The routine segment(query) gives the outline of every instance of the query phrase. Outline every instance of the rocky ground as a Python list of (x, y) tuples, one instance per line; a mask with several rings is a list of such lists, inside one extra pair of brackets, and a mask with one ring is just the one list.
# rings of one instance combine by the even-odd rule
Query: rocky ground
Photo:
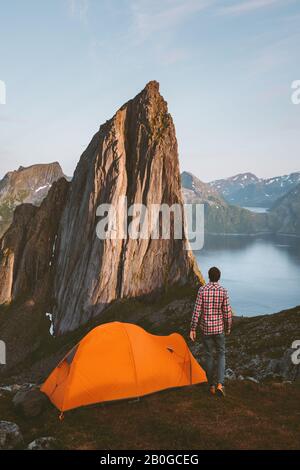
[[(165, 298), (159, 303), (146, 304), (138, 301), (119, 302), (111, 306), (99, 320), (63, 338), (51, 338), (35, 354), (30, 364), (26, 363), (12, 375), (3, 378), (0, 390), (0, 448), (23, 448), (46, 449), (58, 448), (71, 449), (157, 449), (162, 448), (181, 449), (292, 449), (299, 448), (300, 436), (300, 367), (291, 363), (292, 342), (300, 338), (300, 307), (273, 314), (248, 318), (235, 317), (231, 336), (227, 340), (227, 398), (223, 401), (209, 397), (205, 385), (161, 392), (134, 402), (127, 401), (74, 410), (66, 414), (63, 423), (58, 420), (58, 412), (48, 401), (42, 414), (39, 409), (36, 417), (23, 417), (17, 405), (23, 392), (32, 386), (26, 382), (40, 383), (68, 350), (91, 328), (97, 324), (115, 320), (124, 320), (137, 323), (156, 334), (167, 334), (173, 331), (178, 331), (183, 334), (197, 359), (203, 364), (203, 352), (200, 340), (193, 344), (188, 340), (189, 324), (194, 296), (189, 292), (178, 292), (178, 298), (172, 300)], [(38, 407), (35, 401), (29, 405), (29, 414)]]
[(258, 384), (245, 380), (229, 382), (227, 386), (227, 397), (223, 399), (209, 396), (205, 385), (199, 385), (161, 392), (143, 398), (137, 401), (125, 401), (74, 410), (66, 413), (63, 421), (58, 420), (59, 413), (52, 405), (48, 405), (42, 415), (34, 418), (24, 418), (17, 413), (12, 404), (12, 399), (16, 391), (1, 390), (0, 402), (0, 448), (47, 449), (142, 449), (299, 449), (300, 435), (300, 388), (290, 384), (275, 383), (271, 384)]
[[(291, 354), (293, 353), (292, 344), (295, 340), (300, 340), (300, 306), (274, 314), (251, 317), (234, 317), (232, 332), (227, 339), (227, 360), (228, 378), (237, 378), (241, 380), (246, 377), (251, 377), (256, 381), (277, 380), (300, 381), (300, 367), (293, 364), (291, 360)], [(200, 363), (204, 363), (203, 350), (200, 338), (193, 344), (189, 338), (189, 330), (191, 315), (194, 304), (194, 294), (187, 293), (183, 295), (178, 293), (179, 298), (172, 301), (165, 299), (165, 305), (156, 306), (139, 306), (138, 302), (133, 306), (125, 303), (113, 306), (107, 311), (103, 321), (122, 320), (131, 321), (139, 324), (155, 334), (168, 334), (174, 331), (180, 332), (185, 338), (194, 355)]]
[[(115, 302), (101, 315), (84, 327), (62, 337), (54, 338), (49, 335), (43, 338), (43, 342), (29, 359), (1, 377), (0, 381), (4, 384), (31, 382), (38, 383), (44, 380), (59, 361), (90, 329), (97, 325), (111, 321), (124, 321), (138, 324), (153, 334), (169, 334), (176, 331), (182, 334), (186, 340), (192, 352), (200, 363), (204, 363), (203, 350), (200, 339), (193, 344), (189, 338), (189, 326), (194, 303), (195, 293), (183, 288), (169, 294), (158, 301), (150, 303), (136, 300)], [(292, 363), (291, 358), (293, 351), (291, 347), (293, 342), (300, 339), (300, 306), (274, 314), (251, 317), (234, 317), (232, 332), (227, 339), (227, 378), (237, 378), (241, 380), (246, 377), (250, 377), (258, 382), (271, 380), (282, 381), (300, 381), (300, 367)]]

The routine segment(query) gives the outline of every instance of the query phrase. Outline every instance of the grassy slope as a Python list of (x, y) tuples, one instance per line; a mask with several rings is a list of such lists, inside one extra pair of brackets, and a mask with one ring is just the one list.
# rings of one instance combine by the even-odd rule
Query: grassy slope
[(41, 417), (28, 421), (17, 416), (13, 411), (10, 397), (0, 397), (0, 411), (1, 419), (10, 420), (19, 424), (27, 444), (35, 438), (43, 436), (53, 436), (57, 438), (64, 449), (222, 449), (300, 449), (300, 387), (280, 384), (270, 385), (259, 385), (249, 382), (234, 382), (228, 385), (226, 399), (208, 396), (205, 384), (157, 393), (134, 402), (119, 402), (74, 410), (67, 413), (63, 422), (58, 421), (58, 411), (51, 406)]
[[(40, 418), (25, 421), (14, 413), (11, 403), (11, 396), (0, 396), (0, 419), (10, 420), (19, 424), (27, 444), (37, 437), (53, 436), (59, 439), (62, 448), (71, 449), (205, 449), (300, 449), (300, 387), (296, 385), (263, 383), (257, 384), (248, 381), (229, 382), (227, 389), (228, 395), (224, 401), (208, 396), (205, 385), (161, 392), (144, 398), (137, 402), (121, 402), (67, 412), (62, 424), (58, 419), (59, 412), (51, 406)], [(249, 361), (254, 357), (280, 358), (300, 332), (300, 311), (298, 307), (277, 314), (248, 318), (236, 318), (232, 335), (228, 340), (228, 366), (243, 373)], [(124, 319), (139, 323), (154, 333), (166, 334), (178, 330), (187, 338), (194, 297), (188, 292), (184, 297), (182, 291), (177, 299), (170, 303), (167, 298), (157, 306), (123, 302), (111, 307), (105, 315), (101, 316), (101, 322)], [(37, 377), (25, 373), (22, 381), (35, 380), (58, 362), (60, 356), (81, 338), (86, 331), (81, 330), (65, 338), (57, 338), (41, 353), (37, 352), (35, 356)], [(198, 359), (202, 356), (199, 342), (193, 345), (187, 341)], [(17, 379), (7, 378), (7, 383), (23, 383)], [(253, 371), (247, 371), (251, 376)]]

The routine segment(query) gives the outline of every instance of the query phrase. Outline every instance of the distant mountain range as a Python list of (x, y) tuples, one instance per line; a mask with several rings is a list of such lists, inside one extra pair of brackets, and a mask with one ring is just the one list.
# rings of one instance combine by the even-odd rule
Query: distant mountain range
[(13, 217), (14, 208), (23, 203), (30, 203), (39, 206), (48, 193), (49, 190), (54, 182), (65, 176), (59, 163), (55, 162), (48, 164), (37, 164), (26, 167), (20, 166), (18, 170), (12, 171), (7, 173), (0, 182), (0, 237), (11, 222)]
[[(228, 203), (224, 196), (217, 191), (218, 185), (213, 185), (210, 183), (204, 183), (191, 173), (185, 172), (181, 173), (182, 190), (184, 199), (187, 204), (203, 203), (205, 208), (205, 232), (219, 234), (246, 234), (269, 233), (283, 233), (295, 235), (300, 235), (300, 182), (296, 186), (286, 181), (292, 181), (294, 177), (288, 178), (282, 177), (286, 182), (286, 188), (289, 184), (293, 188), (275, 201), (267, 213), (255, 213), (247, 209)], [(219, 190), (227, 193), (227, 199), (234, 185), (239, 185), (240, 189), (243, 181), (253, 181), (254, 175), (247, 173), (243, 175), (238, 175), (238, 179), (229, 178), (227, 187), (224, 179), (219, 185)], [(273, 178), (274, 182), (269, 184), (274, 184), (277, 178)], [(253, 202), (247, 206), (254, 206)]]
[[(261, 180), (251, 173), (246, 173), (208, 183), (204, 183), (194, 175), (188, 172), (182, 172), (181, 177), (182, 191), (185, 202), (192, 203), (203, 203), (205, 207), (205, 229), (206, 233), (228, 234), (286, 233), (291, 234), (300, 234), (300, 183), (295, 184), (300, 176), (300, 172), (284, 176)], [(53, 183), (62, 177), (70, 181), (64, 174), (59, 163), (55, 162), (48, 164), (37, 164), (26, 167), (21, 167), (17, 170), (7, 173), (0, 182), (0, 237), (12, 222), (13, 213), (15, 208), (22, 203), (29, 203), (39, 206), (48, 193)], [(258, 200), (261, 206), (269, 207), (269, 211), (264, 214), (258, 214), (239, 206), (238, 201), (242, 205), (250, 207), (259, 206)], [(268, 204), (262, 200), (267, 197), (266, 188), (268, 189)]]
[(279, 231), (280, 233), (293, 234), (300, 235), (300, 183), (286, 194), (275, 202), (271, 209), (272, 221), (276, 231)]
[(267, 231), (265, 220), (265, 214), (257, 214), (243, 208), (228, 204), (222, 196), (209, 184), (203, 182), (191, 173), (183, 172), (181, 175), (182, 191), (185, 202), (190, 204), (199, 203), (204, 204), (205, 218), (204, 229), (206, 233), (225, 234), (251, 234)]
[(266, 179), (259, 178), (252, 173), (242, 173), (228, 178), (216, 180), (209, 183), (209, 186), (216, 190), (229, 204), (237, 205), (243, 207), (264, 207), (271, 208), (275, 201), (276, 201), (297, 186), (300, 182), (300, 172), (295, 172), (290, 174)]

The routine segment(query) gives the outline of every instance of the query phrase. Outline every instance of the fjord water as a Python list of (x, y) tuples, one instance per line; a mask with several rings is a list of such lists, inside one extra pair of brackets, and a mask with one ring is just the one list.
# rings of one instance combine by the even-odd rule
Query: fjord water
[(250, 212), (259, 213), (264, 213), (268, 212), (268, 208), (262, 207), (253, 207), (245, 206), (242, 208), (249, 210)]
[(251, 316), (262, 314), (274, 313), (300, 304), (300, 238), (285, 236), (232, 236), (206, 235), (203, 249), (195, 252), (198, 263), (206, 280), (209, 267), (218, 265), (222, 272), (222, 285), (228, 289), (233, 309), (237, 315)]

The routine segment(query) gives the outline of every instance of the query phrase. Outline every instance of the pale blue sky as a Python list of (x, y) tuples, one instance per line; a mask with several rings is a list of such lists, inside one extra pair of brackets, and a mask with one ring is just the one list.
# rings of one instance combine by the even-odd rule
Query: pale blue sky
[(0, 175), (19, 166), (58, 160), (67, 174), (71, 175), (80, 156), (101, 123), (110, 118), (121, 105), (140, 91), (149, 80), (158, 80), (175, 122), (179, 144), (181, 169), (192, 172), (205, 181), (250, 170), (260, 176), (271, 176), (300, 170), (300, 107), (291, 103), (291, 82), (300, 78), (300, 0), (25, 0), (0, 0), (0, 80), (5, 80), (7, 91), (7, 105), (0, 105)]

